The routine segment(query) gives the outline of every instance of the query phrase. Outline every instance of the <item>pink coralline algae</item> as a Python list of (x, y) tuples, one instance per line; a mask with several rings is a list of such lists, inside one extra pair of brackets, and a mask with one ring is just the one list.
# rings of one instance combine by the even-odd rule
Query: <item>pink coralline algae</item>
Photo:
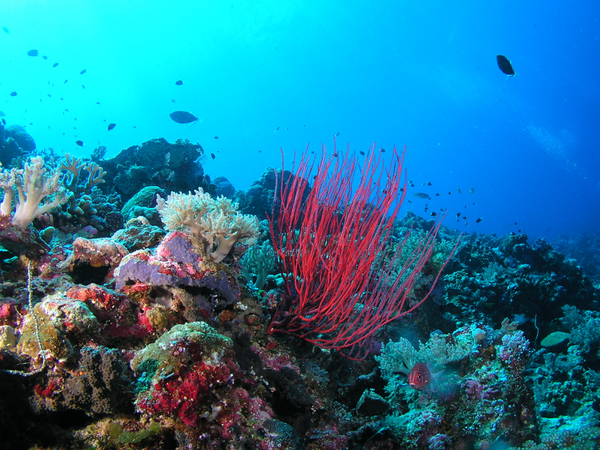
[(272, 410), (261, 398), (251, 397), (245, 387), (245, 378), (235, 361), (232, 349), (233, 344), (230, 339), (217, 333), (212, 327), (200, 321), (176, 326), (136, 354), (130, 364), (137, 375), (137, 391), (136, 408), (145, 418), (162, 421), (164, 426), (173, 427), (197, 439), (229, 439), (251, 434), (251, 430), (273, 416)]
[[(124, 338), (134, 342), (151, 338), (164, 328), (156, 322), (160, 322), (152, 319), (152, 308), (139, 304), (134, 300), (124, 295), (95, 284), (91, 284), (87, 286), (74, 286), (65, 294), (70, 298), (85, 302), (99, 321), (99, 335), (103, 343), (121, 344)], [(163, 324), (168, 326), (168, 320)]]

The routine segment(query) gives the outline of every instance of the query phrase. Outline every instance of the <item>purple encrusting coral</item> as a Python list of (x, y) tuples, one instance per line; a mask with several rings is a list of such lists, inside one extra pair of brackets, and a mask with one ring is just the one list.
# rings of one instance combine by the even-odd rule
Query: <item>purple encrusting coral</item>
[(174, 287), (205, 288), (219, 295), (224, 301), (218, 302), (221, 308), (234, 303), (238, 301), (240, 292), (234, 280), (208, 258), (203, 255), (203, 251), (190, 235), (175, 231), (166, 236), (154, 252), (146, 250), (139, 250), (130, 254), (125, 257), (115, 272), (116, 288), (121, 291), (128, 286), (137, 283), (168, 289)]

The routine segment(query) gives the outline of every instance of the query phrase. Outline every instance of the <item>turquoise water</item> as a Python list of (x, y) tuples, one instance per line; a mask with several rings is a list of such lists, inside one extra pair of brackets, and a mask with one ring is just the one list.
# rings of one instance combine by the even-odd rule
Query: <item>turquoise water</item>
[[(268, 167), (280, 167), (280, 147), (290, 162), (294, 149), (301, 152), (309, 142), (316, 151), (322, 143), (332, 147), (335, 134), (339, 146), (360, 152), (377, 142), (377, 147), (408, 146), (405, 166), (413, 183), (405, 208), (422, 215), (450, 208), (446, 224), (462, 230), (503, 233), (521, 230), (535, 237), (594, 230), (600, 218), (599, 102), (600, 56), (600, 2), (434, 1), (223, 1), (4, 0), (0, 5), (0, 106), (8, 124), (25, 125), (39, 148), (52, 147), (55, 151), (87, 156), (97, 145), (107, 145), (109, 158), (125, 148), (158, 137), (196, 141), (216, 157), (203, 162), (208, 175), (228, 177), (237, 189), (245, 189)], [(200, 119), (194, 124), (175, 124), (168, 115), (177, 110), (189, 111)], [(518, 76), (507, 78), (495, 64), (498, 53), (510, 59)], [(418, 192), (430, 194), (431, 202), (411, 196)], [(468, 218), (456, 221), (457, 211)], [(39, 56), (26, 55), (35, 48)]]

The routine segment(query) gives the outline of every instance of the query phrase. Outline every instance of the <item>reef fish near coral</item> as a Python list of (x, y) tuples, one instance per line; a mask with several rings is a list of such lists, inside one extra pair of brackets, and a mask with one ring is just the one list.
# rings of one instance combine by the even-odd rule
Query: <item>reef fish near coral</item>
[(38, 56), (38, 50), (34, 49), (33, 49), (27, 52), (28, 57), (29, 56)]
[(198, 119), (197, 117), (190, 113), (185, 111), (176, 111), (172, 113), (171, 112), (170, 116), (172, 120), (178, 123), (183, 124), (191, 123), (197, 121)]

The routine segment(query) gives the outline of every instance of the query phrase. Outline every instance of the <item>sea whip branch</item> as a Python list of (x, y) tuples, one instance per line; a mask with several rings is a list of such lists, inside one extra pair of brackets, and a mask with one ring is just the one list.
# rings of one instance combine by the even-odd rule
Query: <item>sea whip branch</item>
[(276, 188), (281, 204), (277, 222), (271, 217), (270, 226), (275, 250), (279, 257), (286, 277), (286, 299), (281, 303), (270, 324), (269, 333), (282, 332), (295, 335), (322, 348), (335, 349), (354, 360), (364, 358), (375, 333), (381, 327), (416, 308), (428, 297), (431, 291), (413, 307), (405, 309), (407, 298), (423, 267), (430, 258), (441, 221), (434, 227), (412, 252), (401, 269), (397, 267), (408, 235), (386, 262), (380, 255), (389, 243), (392, 225), (406, 193), (406, 177), (401, 185), (404, 151), (400, 157), (394, 147), (391, 164), (383, 168), (382, 152), (375, 152), (375, 146), (369, 151), (361, 169), (354, 156), (340, 157), (335, 149), (331, 157), (323, 146), (313, 186), (307, 197), (308, 181), (315, 163), (309, 163), (308, 150), (303, 156), (294, 175), (284, 187), (282, 176)]

